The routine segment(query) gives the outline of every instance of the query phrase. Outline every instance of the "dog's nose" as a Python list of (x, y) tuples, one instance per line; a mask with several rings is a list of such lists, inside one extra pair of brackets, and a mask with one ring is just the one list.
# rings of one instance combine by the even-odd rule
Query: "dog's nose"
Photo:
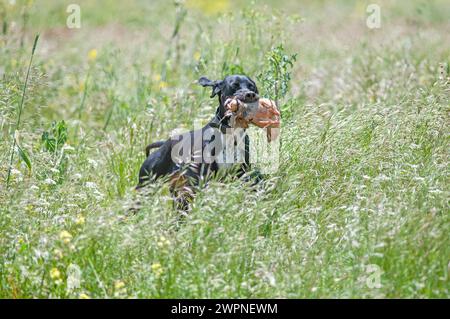
[(245, 99), (248, 100), (255, 100), (256, 98), (256, 94), (253, 92), (249, 92), (245, 94)]

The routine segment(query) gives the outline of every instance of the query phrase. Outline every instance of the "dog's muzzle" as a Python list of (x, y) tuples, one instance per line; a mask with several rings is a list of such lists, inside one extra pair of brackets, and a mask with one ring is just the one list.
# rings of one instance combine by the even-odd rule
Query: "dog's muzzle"
[(253, 103), (258, 101), (259, 99), (259, 95), (256, 93), (252, 91), (248, 90), (239, 90), (234, 94), (234, 98), (244, 103)]

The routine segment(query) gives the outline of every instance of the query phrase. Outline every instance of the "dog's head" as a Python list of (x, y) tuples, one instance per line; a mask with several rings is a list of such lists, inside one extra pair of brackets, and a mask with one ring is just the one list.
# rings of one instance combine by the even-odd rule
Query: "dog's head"
[(198, 83), (204, 87), (212, 87), (212, 91), (211, 98), (218, 96), (220, 105), (217, 112), (220, 118), (223, 118), (227, 110), (225, 109), (224, 104), (227, 99), (233, 97), (237, 98), (245, 103), (250, 103), (258, 101), (259, 97), (258, 89), (254, 81), (248, 77), (243, 75), (233, 75), (225, 77), (223, 80), (212, 81), (205, 77), (201, 77), (198, 82)]

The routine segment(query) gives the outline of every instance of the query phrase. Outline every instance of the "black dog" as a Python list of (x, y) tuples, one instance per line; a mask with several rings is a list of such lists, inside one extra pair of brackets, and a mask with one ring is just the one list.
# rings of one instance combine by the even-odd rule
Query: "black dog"
[[(249, 139), (244, 129), (233, 130), (230, 126), (230, 121), (226, 113), (225, 101), (231, 97), (237, 97), (246, 104), (259, 100), (258, 91), (255, 82), (246, 76), (240, 75), (227, 76), (224, 80), (212, 81), (204, 77), (200, 78), (198, 83), (204, 87), (212, 87), (211, 99), (218, 95), (219, 104), (215, 115), (209, 123), (200, 130), (192, 131), (173, 137), (166, 141), (158, 142), (148, 145), (146, 149), (147, 157), (140, 170), (137, 189), (141, 188), (154, 179), (165, 176), (170, 177), (172, 193), (176, 193), (177, 189), (184, 188), (186, 184), (197, 185), (202, 181), (206, 181), (208, 177), (217, 172), (220, 168), (238, 165), (237, 176), (241, 176), (250, 170), (249, 155)], [(181, 199), (181, 205), (184, 210), (187, 204), (185, 199)], [(150, 154), (150, 151), (155, 148), (159, 149)], [(232, 151), (230, 156), (230, 140)]]

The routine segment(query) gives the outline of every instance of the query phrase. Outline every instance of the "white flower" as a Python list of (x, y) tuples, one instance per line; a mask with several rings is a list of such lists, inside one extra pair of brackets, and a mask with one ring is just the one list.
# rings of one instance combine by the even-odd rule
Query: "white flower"
[(92, 182), (86, 182), (85, 185), (86, 187), (92, 189), (96, 189), (97, 187), (96, 183)]
[(50, 185), (56, 185), (56, 182), (53, 180), (49, 178), (47, 178), (44, 182), (45, 184)]
[(16, 175), (21, 176), (22, 174), (20, 171), (14, 168), (13, 169), (12, 167), (11, 172), (12, 175)]
[(38, 249), (34, 249), (34, 252), (37, 259), (43, 258), (41, 259), (47, 260), (49, 257), (49, 252), (40, 250)]
[(88, 163), (94, 168), (97, 168), (98, 164), (95, 160), (91, 159), (88, 159)]
[(66, 150), (71, 151), (75, 150), (75, 148), (71, 146), (66, 144), (67, 145), (64, 145), (63, 149)]

